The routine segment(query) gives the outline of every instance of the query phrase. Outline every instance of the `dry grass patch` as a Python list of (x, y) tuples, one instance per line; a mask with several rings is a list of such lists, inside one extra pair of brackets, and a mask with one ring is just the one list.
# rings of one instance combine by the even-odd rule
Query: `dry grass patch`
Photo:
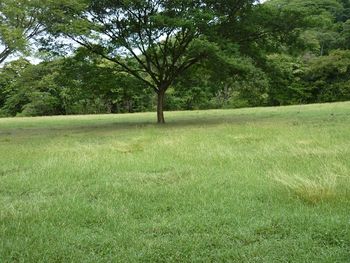
[(335, 173), (328, 170), (325, 170), (321, 173), (313, 176), (309, 176), (297, 174), (292, 174), (279, 170), (273, 172), (270, 176), (273, 180), (286, 188), (290, 192), (294, 194), (299, 198), (304, 201), (314, 204), (323, 201), (329, 200), (339, 196), (343, 194), (341, 183), (345, 177)]

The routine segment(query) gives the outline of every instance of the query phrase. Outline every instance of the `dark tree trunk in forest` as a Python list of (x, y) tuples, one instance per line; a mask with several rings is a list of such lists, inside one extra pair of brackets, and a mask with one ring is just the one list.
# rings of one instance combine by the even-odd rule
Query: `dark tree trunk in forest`
[(164, 114), (163, 107), (164, 109), (164, 103), (165, 93), (166, 89), (162, 89), (162, 88), (158, 90), (157, 95), (157, 123), (159, 124), (163, 124), (165, 123)]

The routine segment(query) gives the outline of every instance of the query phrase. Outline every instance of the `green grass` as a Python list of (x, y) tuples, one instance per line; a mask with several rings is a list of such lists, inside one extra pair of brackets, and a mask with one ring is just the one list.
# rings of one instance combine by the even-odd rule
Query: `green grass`
[(333, 104), (232, 110), (221, 110), (166, 113), (167, 125), (156, 126), (154, 113), (113, 115), (0, 119), (0, 262), (350, 262), (350, 102)]

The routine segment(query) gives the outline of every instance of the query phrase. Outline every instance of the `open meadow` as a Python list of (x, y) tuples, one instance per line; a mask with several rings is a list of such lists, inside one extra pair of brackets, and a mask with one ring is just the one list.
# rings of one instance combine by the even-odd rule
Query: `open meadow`
[(300, 106), (181, 112), (166, 112), (166, 125), (155, 125), (155, 113), (17, 118), (0, 118), (0, 262), (350, 262), (350, 102)]

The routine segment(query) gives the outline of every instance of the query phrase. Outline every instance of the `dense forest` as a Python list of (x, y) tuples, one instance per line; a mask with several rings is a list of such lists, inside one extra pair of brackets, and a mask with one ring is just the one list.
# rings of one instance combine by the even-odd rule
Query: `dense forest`
[[(29, 116), (136, 112), (158, 110), (158, 122), (164, 122), (163, 110), (181, 110), (288, 105), (350, 100), (350, 0), (272, 0), (261, 3), (252, 0), (208, 1), (60, 1), (1, 0), (0, 8), (0, 116)], [(40, 59), (40, 63), (34, 63), (30, 56)]]

